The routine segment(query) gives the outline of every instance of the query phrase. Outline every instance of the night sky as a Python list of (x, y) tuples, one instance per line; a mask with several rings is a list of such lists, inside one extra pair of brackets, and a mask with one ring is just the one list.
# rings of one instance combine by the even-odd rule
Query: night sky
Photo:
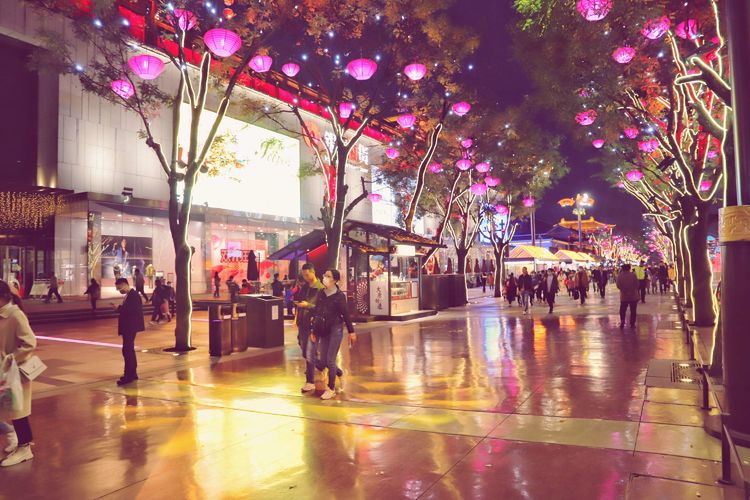
[[(457, 7), (455, 13), (458, 22), (476, 27), (483, 41), (474, 59), (475, 70), (466, 73), (471, 87), (475, 88), (490, 102), (497, 102), (500, 110), (507, 106), (518, 104), (531, 89), (521, 63), (513, 58), (511, 44), (511, 31), (517, 19), (510, 0), (462, 0)], [(557, 204), (557, 200), (586, 192), (598, 202), (588, 213), (603, 222), (617, 224), (616, 232), (635, 236), (641, 234), (642, 218), (642, 207), (635, 199), (617, 189), (601, 178), (601, 167), (592, 161), (597, 155), (588, 143), (582, 144), (566, 130), (560, 130), (548, 124), (539, 124), (552, 134), (564, 136), (561, 150), (569, 165), (569, 173), (547, 192), (538, 204), (537, 220), (552, 224), (564, 217), (571, 219), (575, 217), (568, 208), (564, 209)]]

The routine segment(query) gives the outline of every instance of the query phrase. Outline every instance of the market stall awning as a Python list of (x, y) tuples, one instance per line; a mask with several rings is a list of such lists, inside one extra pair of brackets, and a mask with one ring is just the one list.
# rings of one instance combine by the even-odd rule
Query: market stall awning
[(508, 259), (517, 260), (530, 260), (553, 261), (558, 260), (557, 257), (545, 248), (527, 245), (518, 245), (510, 251)]
[(316, 249), (325, 243), (325, 232), (321, 229), (316, 229), (302, 236), (268, 256), (268, 260), (289, 260), (298, 259), (302, 257), (312, 250)]
[(445, 248), (445, 245), (441, 244), (434, 240), (414, 233), (409, 232), (401, 228), (393, 226), (353, 220), (345, 221), (344, 228), (345, 233), (352, 230), (359, 230), (380, 236), (389, 239), (394, 243), (401, 244), (409, 244), (422, 247), (441, 248)]
[(592, 262), (596, 260), (587, 254), (581, 252), (577, 252), (572, 250), (559, 250), (555, 255), (559, 260), (567, 262), (577, 262), (581, 263), (586, 262)]

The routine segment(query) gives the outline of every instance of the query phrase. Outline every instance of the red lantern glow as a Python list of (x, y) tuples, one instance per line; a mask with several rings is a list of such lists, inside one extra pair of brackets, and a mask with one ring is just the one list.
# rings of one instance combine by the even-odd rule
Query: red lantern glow
[(486, 184), (482, 183), (475, 183), (470, 188), (472, 193), (479, 196), (483, 195), (487, 192), (488, 188)]
[(632, 139), (636, 138), (639, 134), (639, 130), (635, 127), (629, 127), (625, 129), (624, 128), (623, 132), (625, 136), (631, 139)]
[(263, 73), (269, 71), (272, 65), (272, 57), (265, 55), (257, 55), (252, 58), (248, 64), (250, 68), (259, 73)]
[(400, 154), (398, 150), (394, 148), (387, 148), (386, 151), (386, 155), (389, 159), (393, 159), (397, 158), (401, 155)]
[(362, 58), (351, 61), (347, 65), (347, 70), (350, 75), (357, 80), (361, 81), (370, 79), (376, 71), (378, 66), (375, 61), (368, 59)]
[(418, 63), (413, 63), (408, 65), (404, 68), (404, 72), (409, 79), (413, 81), (418, 81), (422, 79), (426, 74), (427, 69), (425, 65)]
[(523, 198), (522, 203), (524, 207), (529, 208), (533, 207), (535, 204), (535, 200), (532, 196), (528, 196)]
[(630, 62), (634, 57), (636, 52), (634, 48), (626, 46), (616, 48), (612, 55), (615, 61), (621, 64), (625, 64)]
[(377, 193), (371, 193), (368, 195), (368, 199), (372, 202), (378, 202), (382, 200), (382, 195)]
[(697, 38), (698, 34), (698, 25), (696, 19), (689, 19), (678, 24), (675, 29), (675, 34), (679, 37), (685, 39), (693, 39)]
[(409, 114), (405, 114), (397, 117), (397, 121), (402, 128), (406, 129), (412, 127), (416, 121), (416, 116)]
[(233, 32), (225, 29), (218, 28), (207, 31), (204, 35), (204, 42), (210, 51), (216, 56), (225, 58), (229, 57), (239, 50), (242, 44), (240, 36)]
[(232, 19), (235, 15), (234, 11), (230, 8), (224, 8), (222, 12), (223, 16), (227, 19)]
[(500, 184), (501, 180), (499, 178), (489, 175), (487, 176), (486, 176), (484, 180), (485, 184), (490, 187), (494, 187)]
[(468, 139), (462, 139), (460, 143), (462, 147), (466, 149), (470, 148), (473, 144), (473, 140), (470, 138), (466, 138)]
[(495, 211), (500, 215), (506, 215), (510, 212), (507, 206), (500, 204), (494, 206)]
[(668, 30), (670, 26), (670, 20), (665, 16), (649, 20), (645, 23), (641, 32), (647, 39), (654, 40), (661, 38)]
[(588, 21), (597, 21), (603, 19), (613, 7), (613, 0), (578, 0), (576, 7), (579, 13)]
[(141, 78), (147, 80), (152, 80), (158, 77), (164, 69), (164, 63), (159, 58), (145, 54), (132, 56), (128, 61), (128, 65), (133, 71), (137, 75)]
[(469, 112), (471, 108), (470, 104), (464, 101), (453, 104), (451, 110), (452, 108), (453, 113), (460, 117), (463, 116)]
[(592, 141), (592, 145), (594, 148), (599, 149), (603, 147), (605, 142), (603, 139), (596, 139)]
[(299, 73), (300, 69), (299, 65), (295, 63), (290, 62), (282, 65), (282, 72), (287, 76), (291, 78), (295, 77)]
[(431, 163), (428, 168), (431, 172), (436, 174), (440, 173), (444, 170), (443, 169), (442, 165), (438, 163)]
[(467, 159), (461, 159), (456, 162), (456, 168), (457, 168), (462, 171), (466, 171), (470, 169), (472, 165), (471, 161)]
[(583, 111), (576, 114), (575, 118), (578, 123), (583, 126), (587, 126), (593, 124), (597, 117), (597, 114), (595, 110), (586, 110), (588, 111)]
[(490, 164), (485, 162), (482, 162), (475, 165), (475, 168), (478, 172), (483, 173), (489, 172), (491, 168)]
[(637, 182), (641, 180), (643, 177), (643, 173), (638, 170), (634, 169), (632, 170), (631, 170), (626, 173), (626, 177), (629, 181), (633, 182)]
[(177, 19), (179, 28), (184, 31), (187, 31), (191, 29), (195, 26), (197, 22), (197, 18), (194, 13), (188, 10), (183, 9), (175, 8), (173, 12), (174, 12), (174, 17)]
[(124, 99), (130, 98), (134, 93), (134, 89), (131, 83), (127, 80), (122, 79), (113, 81), (111, 85), (112, 90), (118, 95)]

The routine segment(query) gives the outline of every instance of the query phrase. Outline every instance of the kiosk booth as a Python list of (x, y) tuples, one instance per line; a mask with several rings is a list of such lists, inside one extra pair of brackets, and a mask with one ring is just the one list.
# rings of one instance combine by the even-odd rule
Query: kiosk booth
[(506, 267), (508, 273), (520, 274), (523, 267), (526, 267), (529, 272), (534, 271), (540, 271), (554, 268), (559, 265), (559, 261), (555, 255), (545, 248), (541, 247), (526, 245), (518, 245), (511, 250), (508, 257), (505, 260)]

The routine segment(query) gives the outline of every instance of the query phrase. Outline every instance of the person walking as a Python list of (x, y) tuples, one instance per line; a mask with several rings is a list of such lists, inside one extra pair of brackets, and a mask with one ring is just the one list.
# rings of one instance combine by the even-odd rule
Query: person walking
[(487, 285), (488, 287), (491, 291), (494, 290), (495, 277), (494, 272), (490, 272), (487, 279)]
[(585, 305), (589, 283), (589, 279), (588, 275), (583, 267), (579, 266), (578, 270), (575, 275), (574, 282), (575, 289), (577, 289), (579, 293), (580, 299), (580, 304)]
[(666, 264), (663, 261), (659, 266), (658, 270), (659, 290), (660, 294), (666, 293), (668, 289), (668, 272)]
[(675, 283), (677, 278), (676, 271), (674, 265), (675, 264), (670, 264), (667, 270), (668, 286), (668, 291), (671, 290)]
[(523, 307), (523, 313), (524, 315), (528, 314), (530, 303), (531, 296), (533, 292), (533, 285), (531, 276), (529, 275), (526, 267), (522, 267), (522, 274), (518, 278), (518, 286), (520, 293), (521, 300), (521, 304)]
[(226, 282), (226, 286), (227, 286), (230, 297), (230, 301), (233, 303), (237, 302), (237, 297), (240, 292), (240, 288), (234, 279), (234, 276), (230, 276)]
[(507, 280), (506, 287), (506, 299), (511, 307), (516, 299), (517, 291), (518, 290), (517, 285), (516, 279), (511, 272)]
[(273, 297), (284, 297), (284, 287), (283, 283), (279, 279), (279, 273), (275, 273), (273, 276), (273, 281), (271, 285), (272, 293)]
[(641, 296), (641, 289), (639, 281), (635, 273), (631, 272), (631, 268), (629, 264), (624, 264), (621, 271), (618, 275), (616, 281), (616, 285), (620, 292), (620, 307), (619, 311), (620, 319), (620, 328), (624, 329), (626, 312), (629, 307), (630, 310), (630, 327), (634, 329), (636, 322), (636, 317), (638, 301)]
[(600, 265), (598, 272), (598, 288), (601, 298), (604, 299), (605, 297), (606, 289), (609, 279), (609, 273), (607, 269)]
[(543, 278), (542, 285), (545, 299), (549, 307), (549, 315), (553, 312), (556, 294), (559, 292), (559, 283), (556, 274), (553, 270), (549, 270)]
[(600, 268), (594, 268), (591, 272), (591, 278), (592, 290), (594, 294), (596, 294), (598, 286), (601, 281), (600, 280), (600, 276), (601, 272)]
[(306, 368), (305, 373), (306, 381), (301, 390), (303, 393), (315, 391), (314, 377), (314, 373), (316, 362), (315, 357), (316, 351), (315, 347), (310, 340), (312, 311), (314, 310), (318, 297), (318, 292), (324, 288), (323, 284), (317, 278), (313, 264), (308, 262), (302, 266), (301, 275), (303, 280), (303, 284), (296, 294), (294, 303), (297, 308), (297, 315), (296, 322), (298, 329), (298, 341), (304, 358), (306, 362)]
[(55, 295), (58, 303), (62, 303), (63, 301), (60, 294), (58, 289), (59, 287), (59, 283), (58, 279), (55, 274), (51, 274), (50, 280), (48, 288), (48, 292), (45, 300), (43, 301), (46, 303), (50, 303), (52, 295)]
[(341, 377), (343, 373), (341, 369), (337, 367), (336, 360), (343, 338), (343, 328), (345, 324), (349, 334), (348, 338), (349, 348), (356, 344), (356, 334), (350, 317), (345, 294), (339, 289), (340, 273), (337, 269), (330, 269), (325, 272), (322, 283), (325, 288), (318, 292), (318, 296), (313, 314), (316, 318), (315, 324), (323, 326), (311, 332), (307, 361), (316, 364), (315, 353), (319, 349), (322, 363), (320, 366), (328, 369), (328, 386), (320, 398), (324, 400), (332, 399), (335, 395), (335, 381), (337, 376)]
[(142, 296), (147, 303), (149, 301), (149, 297), (145, 293), (145, 279), (143, 273), (137, 268), (134, 269), (134, 274), (133, 278), (136, 291), (138, 293)]
[(92, 315), (95, 315), (97, 306), (97, 302), (101, 297), (101, 288), (97, 281), (93, 278), (92, 278), (89, 285), (83, 295), (88, 295), (90, 302), (92, 310)]
[(150, 301), (152, 302), (153, 309), (150, 324), (155, 325), (161, 323), (162, 319), (165, 319), (163, 306), (166, 300), (165, 287), (161, 279), (156, 279), (155, 284)]
[(119, 278), (115, 283), (116, 288), (125, 298), (122, 304), (118, 306), (111, 304), (119, 313), (118, 320), (118, 335), (122, 337), (122, 352), (124, 363), (124, 374), (117, 382), (118, 386), (126, 385), (138, 379), (137, 370), (137, 358), (135, 352), (135, 342), (136, 334), (145, 330), (143, 311), (141, 300), (138, 292), (130, 287), (128, 280), (125, 278)]
[(646, 271), (643, 260), (641, 260), (638, 266), (634, 267), (634, 273), (639, 283), (640, 301), (645, 304), (645, 299), (647, 288), (648, 283), (646, 275)]
[[(32, 356), (36, 345), (36, 338), (24, 313), (22, 301), (17, 295), (13, 294), (9, 285), (5, 281), (0, 281), (0, 359), (4, 359), (8, 355), (13, 355), (17, 364), (21, 365)], [(15, 410), (8, 409), (0, 410), (0, 421), (12, 420), (12, 429), (8, 428), (7, 424), (3, 425), (8, 442), (5, 451), (10, 454), (0, 463), (1, 467), (9, 467), (33, 459), (31, 445), (33, 437), (29, 418), (31, 414), (32, 392), (32, 382), (22, 374), (21, 381), (23, 393), (23, 403), (21, 407)]]
[(218, 298), (220, 297), (220, 293), (221, 279), (219, 273), (220, 272), (214, 272), (213, 281), (214, 288), (213, 291), (213, 298)]

